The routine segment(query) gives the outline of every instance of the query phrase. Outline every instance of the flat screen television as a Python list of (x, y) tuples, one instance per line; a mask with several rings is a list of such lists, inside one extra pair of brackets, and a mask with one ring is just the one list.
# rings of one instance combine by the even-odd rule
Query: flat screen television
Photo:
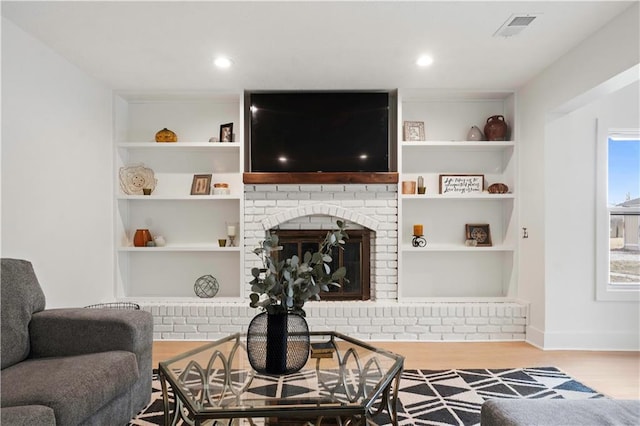
[(250, 93), (249, 107), (250, 120), (249, 151), (251, 172), (386, 172), (390, 171), (389, 92), (278, 92), (266, 93)]

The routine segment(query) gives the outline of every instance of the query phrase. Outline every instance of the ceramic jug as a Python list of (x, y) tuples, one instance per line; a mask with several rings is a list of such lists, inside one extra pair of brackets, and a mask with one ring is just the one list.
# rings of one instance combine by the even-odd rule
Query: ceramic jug
[(487, 141), (503, 141), (506, 139), (507, 127), (506, 121), (502, 115), (494, 115), (496, 116), (489, 117), (485, 126), (484, 131)]
[(478, 127), (474, 125), (470, 129), (467, 135), (467, 140), (470, 141), (481, 141), (485, 138), (484, 137), (481, 131)]

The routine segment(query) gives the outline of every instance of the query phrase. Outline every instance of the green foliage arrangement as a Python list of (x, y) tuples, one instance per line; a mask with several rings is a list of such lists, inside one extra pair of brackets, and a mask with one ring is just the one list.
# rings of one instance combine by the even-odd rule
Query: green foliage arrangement
[(320, 300), (319, 291), (329, 291), (329, 286), (335, 286), (340, 287), (338, 280), (345, 279), (346, 267), (341, 267), (332, 272), (330, 266), (332, 259), (331, 253), (335, 247), (342, 249), (345, 242), (349, 237), (345, 230), (344, 222), (337, 220), (338, 230), (329, 231), (315, 253), (306, 252), (301, 260), (296, 254), (290, 258), (275, 260), (272, 253), (283, 249), (278, 244), (278, 236), (274, 234), (268, 235), (253, 252), (262, 260), (263, 268), (252, 268), (252, 292), (250, 296), (250, 306), (254, 308), (261, 308), (272, 314), (292, 312), (305, 316), (303, 306), (308, 299)]

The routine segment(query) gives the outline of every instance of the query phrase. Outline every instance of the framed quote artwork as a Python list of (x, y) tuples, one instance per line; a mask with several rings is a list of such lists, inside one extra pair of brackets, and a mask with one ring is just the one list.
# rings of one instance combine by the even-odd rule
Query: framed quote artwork
[(441, 174), (439, 177), (439, 193), (445, 195), (458, 194), (458, 195), (483, 192), (484, 188), (484, 174)]

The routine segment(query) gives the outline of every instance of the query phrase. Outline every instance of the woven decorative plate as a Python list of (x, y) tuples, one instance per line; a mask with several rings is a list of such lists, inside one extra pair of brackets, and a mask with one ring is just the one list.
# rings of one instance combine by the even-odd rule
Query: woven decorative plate
[(120, 168), (119, 176), (120, 180), (120, 185), (124, 193), (130, 195), (143, 195), (143, 188), (149, 188), (154, 190), (158, 181), (154, 178), (154, 173), (152, 169), (148, 168), (143, 164), (137, 164)]

